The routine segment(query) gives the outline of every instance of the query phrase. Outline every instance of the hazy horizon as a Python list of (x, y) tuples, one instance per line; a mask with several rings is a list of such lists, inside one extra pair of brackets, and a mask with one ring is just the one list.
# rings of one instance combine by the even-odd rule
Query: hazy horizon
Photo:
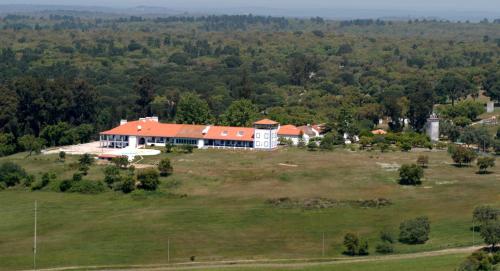
[[(0, 0), (0, 5), (52, 5), (105, 7), (116, 8), (130, 8), (140, 6), (148, 6), (161, 7), (179, 11), (213, 13), (251, 13), (284, 16), (305, 16), (340, 17), (374, 17), (403, 16), (440, 17), (452, 19), (477, 19), (482, 17), (493, 18), (500, 18), (500, 1), (482, 0), (471, 1), (465, 0), (422, 0), (418, 1), (400, 0), (352, 0), (348, 1), (330, 0), (312, 0), (308, 1), (298, 0), (254, 0), (250, 2), (242, 0), (100, 0), (90, 0), (76, 3), (70, 0)], [(347, 13), (340, 12), (346, 10), (351, 11)]]

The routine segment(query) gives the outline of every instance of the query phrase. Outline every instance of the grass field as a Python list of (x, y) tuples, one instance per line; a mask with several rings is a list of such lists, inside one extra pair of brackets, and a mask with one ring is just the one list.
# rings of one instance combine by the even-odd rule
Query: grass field
[[(479, 204), (498, 204), (500, 200), (500, 175), (497, 167), (492, 174), (475, 175), (476, 168), (458, 168), (453, 166), (445, 151), (424, 152), (430, 157), (430, 166), (425, 172), (424, 184), (419, 187), (405, 187), (396, 185), (398, 164), (415, 162), (420, 152), (401, 153), (353, 152), (338, 150), (331, 152), (312, 152), (292, 149), (272, 152), (246, 152), (203, 150), (190, 154), (163, 154), (173, 160), (175, 174), (162, 180), (161, 192), (151, 193), (134, 192), (128, 196), (114, 191), (96, 195), (82, 195), (47, 191), (35, 192), (19, 189), (0, 191), (0, 270), (26, 269), (32, 267), (33, 204), (36, 199), (39, 205), (38, 234), (38, 267), (49, 267), (79, 265), (151, 264), (167, 263), (168, 242), (170, 242), (170, 262), (188, 262), (193, 255), (199, 261), (235, 259), (293, 258), (322, 257), (323, 233), (325, 237), (325, 256), (331, 257), (340, 256), (343, 250), (342, 239), (346, 232), (355, 232), (368, 239), (372, 255), (381, 229), (388, 229), (397, 234), (399, 223), (403, 220), (426, 214), (431, 220), (431, 239), (424, 245), (395, 245), (397, 254), (472, 245), (471, 212)], [(303, 199), (322, 197), (340, 200), (365, 200), (383, 197), (391, 200), (394, 205), (378, 208), (364, 208), (345, 206), (319, 210), (287, 209), (273, 207), (265, 203), (267, 199), (279, 197)], [(65, 163), (57, 161), (56, 155), (38, 156), (26, 158), (24, 153), (0, 159), (18, 163), (37, 176), (48, 170), (56, 172), (60, 178), (69, 178), (75, 170), (71, 165), (78, 157), (69, 157)], [(93, 166), (88, 178), (102, 179), (102, 166)], [(161, 157), (148, 157), (142, 163), (151, 163)], [(395, 267), (405, 263), (394, 262)]]

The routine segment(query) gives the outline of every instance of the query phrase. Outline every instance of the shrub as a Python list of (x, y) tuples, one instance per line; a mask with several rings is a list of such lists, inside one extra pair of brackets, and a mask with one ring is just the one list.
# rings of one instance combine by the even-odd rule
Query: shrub
[(94, 160), (90, 154), (83, 154), (79, 159), (79, 171), (80, 171), (84, 174), (82, 175), (87, 175), (88, 171), (90, 167), (94, 162)]
[(32, 186), (32, 190), (40, 190), (47, 186), (50, 183), (56, 180), (57, 176), (56, 177), (55, 173), (49, 172), (42, 174), (41, 180), (37, 182)]
[(391, 243), (383, 242), (385, 243), (378, 244), (376, 247), (376, 252), (382, 254), (389, 254), (394, 252), (393, 244)]
[(133, 176), (127, 176), (122, 178), (122, 182), (120, 184), (120, 189), (123, 193), (127, 194), (130, 193), (135, 190), (135, 178), (134, 180)]
[(109, 188), (113, 187), (113, 184), (121, 181), (120, 172), (117, 166), (107, 166), (104, 170), (104, 181), (107, 185)]
[(491, 245), (491, 251), (494, 251), (496, 244), (500, 243), (500, 223), (496, 221), (495, 222), (485, 223), (487, 224), (481, 226), (481, 230), (480, 232), (481, 236), (484, 240), (485, 243)]
[(72, 180), (63, 180), (59, 185), (59, 189), (61, 192), (65, 192), (69, 190), (70, 189), (71, 189), (73, 182), (72, 184)]
[(461, 146), (455, 145), (451, 145), (448, 150), (453, 160), (458, 166), (462, 166), (462, 165), (471, 163), (477, 156), (477, 154), (471, 149)]
[(480, 225), (485, 224), (492, 221), (496, 221), (500, 215), (500, 209), (497, 209), (493, 207), (485, 205), (481, 206), (479, 206), (474, 209), (473, 214), (473, 218), (474, 220), (479, 222)]
[(14, 186), (18, 184), (28, 176), (25, 170), (20, 166), (12, 162), (8, 161), (1, 164), (0, 165), (0, 183), (3, 183), (5, 187), (9, 187)]
[(418, 163), (416, 164), (423, 168), (427, 168), (428, 166), (429, 161), (429, 157), (426, 155), (419, 155), (416, 162)]
[(310, 140), (307, 145), (308, 152), (309, 151), (316, 151), (318, 147), (317, 143), (315, 142), (317, 141)]
[(119, 156), (121, 157), (116, 157), (112, 158), (111, 162), (118, 168), (122, 169), (126, 169), (127, 168), (129, 164), (128, 157), (124, 156)]
[(172, 167), (170, 159), (166, 158), (164, 158), (159, 162), (158, 169), (160, 172), (161, 177), (162, 176), (168, 176), (172, 174), (173, 172), (173, 167)]
[(407, 152), (411, 150), (412, 148), (412, 144), (411, 146), (410, 142), (404, 141), (403, 142), (399, 142), (398, 145), (400, 149), (404, 152)]
[(320, 144), (320, 148), (323, 150), (332, 150), (336, 144), (337, 143), (335, 138), (333, 134), (329, 133), (322, 138)]
[(172, 143), (168, 142), (167, 142), (165, 146), (165, 152), (167, 153), (171, 153), (173, 149), (174, 145)]
[(59, 159), (62, 161), (65, 161), (66, 156), (66, 152), (62, 151), (60, 151), (58, 157), (59, 155)]
[(157, 189), (159, 184), (159, 173), (157, 170), (153, 169), (147, 169), (142, 171), (138, 172), (137, 177), (138, 182), (140, 183), (139, 188), (145, 190), (153, 191)]
[(380, 232), (380, 238), (383, 242), (394, 243), (395, 239), (392, 233), (388, 231), (384, 230)]
[(399, 241), (403, 243), (410, 244), (422, 244), (426, 242), (429, 238), (430, 228), (430, 223), (428, 217), (419, 217), (414, 219), (405, 221), (400, 224), (400, 230)]
[(192, 153), (194, 149), (194, 146), (189, 144), (183, 144), (184, 145), (180, 145), (179, 149), (183, 152), (186, 153)]
[(477, 251), (479, 252), (475, 252), (470, 256), (461, 264), (457, 270), (460, 271), (474, 271), (478, 270), (485, 271), (494, 270), (492, 261), (495, 260), (489, 254), (483, 251)]
[(421, 179), (423, 176), (423, 170), (421, 167), (414, 164), (408, 165), (406, 164), (401, 166), (399, 170), (399, 184), (404, 185), (417, 185), (421, 184)]
[(352, 256), (359, 255), (367, 255), (369, 254), (368, 249), (368, 245), (367, 241), (363, 240), (362, 240), (355, 234), (351, 233), (347, 233), (344, 237), (344, 239), (343, 243), (346, 248), (345, 254)]
[(99, 181), (82, 180), (77, 182), (73, 182), (71, 188), (67, 191), (69, 192), (87, 194), (96, 194), (104, 192), (106, 190), (103, 182)]
[(484, 174), (487, 173), (487, 169), (495, 166), (495, 158), (491, 157), (481, 157), (477, 159), (477, 165), (479, 169), (478, 173), (480, 174)]

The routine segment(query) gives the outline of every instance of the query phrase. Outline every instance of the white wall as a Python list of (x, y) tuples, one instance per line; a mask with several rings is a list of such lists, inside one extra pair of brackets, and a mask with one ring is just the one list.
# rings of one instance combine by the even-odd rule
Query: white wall
[(254, 148), (257, 149), (273, 149), (277, 147), (278, 143), (278, 136), (277, 132), (278, 130), (277, 128), (275, 129), (255, 129), (254, 134)]

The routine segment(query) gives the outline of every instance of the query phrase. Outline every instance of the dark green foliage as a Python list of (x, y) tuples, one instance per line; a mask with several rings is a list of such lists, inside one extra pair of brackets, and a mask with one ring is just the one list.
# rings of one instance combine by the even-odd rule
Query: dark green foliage
[(497, 221), (497, 220), (500, 215), (500, 209), (497, 209), (491, 206), (485, 205), (481, 206), (479, 206), (474, 209), (473, 213), (473, 217), (474, 221), (476, 221), (481, 225), (486, 224), (490, 222)]
[(69, 190), (69, 188), (70, 190), (73, 184), (72, 180), (63, 180), (59, 185), (59, 189), (61, 192), (65, 192)]
[(67, 192), (86, 194), (98, 194), (104, 192), (105, 192), (106, 188), (103, 182), (99, 181), (85, 180), (80, 180), (82, 181), (73, 182), (70, 189), (66, 191), (69, 191)]
[(361, 239), (355, 234), (351, 233), (347, 233), (344, 237), (344, 239), (343, 243), (346, 249), (344, 253), (351, 256), (357, 256), (355, 255), (362, 256), (367, 255), (369, 254), (368, 249), (368, 245), (367, 241)]
[(184, 153), (188, 153), (188, 154), (193, 152), (194, 148), (194, 146), (189, 144), (184, 144), (179, 146), (179, 150)]
[(488, 172), (487, 169), (495, 166), (495, 158), (493, 157), (481, 157), (477, 159), (477, 165), (479, 169), (478, 173), (483, 174), (487, 173)]
[(454, 162), (459, 166), (461, 166), (469, 164), (476, 159), (477, 155), (472, 149), (463, 146), (457, 145), (451, 145), (448, 150)]
[(318, 149), (318, 145), (316, 141), (312, 140), (310, 140), (307, 145), (307, 150), (310, 151), (316, 151)]
[(249, 100), (240, 100), (233, 102), (222, 116), (222, 124), (230, 126), (245, 127), (252, 126), (253, 122), (257, 120), (258, 114), (258, 110), (256, 106)]
[(480, 234), (482, 238), (483, 238), (485, 243), (491, 245), (491, 251), (493, 251), (494, 250), (496, 245), (500, 243), (500, 222), (496, 221), (494, 221), (481, 225), (481, 229)]
[(404, 185), (419, 185), (423, 182), (421, 182), (421, 177), (422, 179), (424, 173), (422, 168), (419, 166), (415, 164), (407, 165), (409, 164), (403, 164), (399, 170), (399, 184)]
[(0, 157), (9, 155), (15, 153), (16, 149), (16, 144), (14, 135), (10, 133), (0, 133)]
[(0, 184), (1, 184), (5, 187), (9, 187), (14, 186), (20, 183), (28, 177), (27, 173), (26, 172), (23, 168), (16, 164), (12, 162), (7, 161), (0, 164)]
[(121, 180), (120, 171), (118, 167), (114, 166), (107, 166), (104, 170), (104, 181), (107, 185), (108, 187), (112, 188), (115, 183), (121, 182)]
[(459, 267), (456, 271), (492, 271), (496, 270), (494, 265), (499, 263), (498, 259), (499, 253), (498, 251), (495, 255), (491, 255), (483, 251), (478, 251), (469, 256)]
[(408, 82), (406, 86), (405, 91), (410, 94), (408, 96), (409, 100), (408, 117), (413, 127), (416, 131), (421, 131), (426, 123), (429, 116), (432, 112), (434, 104), (434, 94), (428, 80), (422, 79), (415, 79)]
[(139, 183), (139, 188), (145, 190), (153, 191), (157, 189), (160, 183), (159, 178), (159, 172), (155, 169), (148, 169), (140, 171), (137, 174), (137, 180), (140, 184)]
[(129, 175), (127, 176), (122, 177), (122, 180), (119, 187), (119, 190), (126, 194), (130, 193), (135, 190), (136, 186), (135, 185), (135, 179), (133, 178), (134, 177)]
[(58, 156), (61, 161), (65, 161), (66, 156), (66, 152), (62, 151), (60, 151), (58, 155)]
[(34, 151), (37, 154), (39, 154), (45, 144), (45, 140), (36, 137), (32, 135), (25, 135), (18, 139), (18, 143), (24, 150), (29, 152), (28, 156), (31, 156)]
[(177, 123), (196, 124), (206, 124), (211, 121), (212, 117), (207, 103), (206, 101), (199, 98), (196, 94), (192, 93), (186, 93), (181, 96), (177, 109), (176, 119)]
[[(453, 106), (451, 105), (441, 105), (437, 107), (437, 110), (440, 116), (440, 117), (450, 119), (464, 118), (468, 119), (472, 121), (476, 120), (478, 116), (482, 114), (486, 111), (484, 106), (482, 103), (469, 100), (465, 100), (458, 103)], [(454, 124), (458, 125), (457, 123)]]
[(57, 179), (57, 177), (55, 173), (51, 172), (48, 172), (44, 173), (39, 181), (35, 182), (32, 186), (32, 190), (40, 190), (44, 188), (52, 182), (56, 181)]
[(385, 230), (384, 230), (380, 232), (380, 239), (384, 242), (390, 243), (394, 243), (395, 241), (394, 234), (393, 236), (392, 232)]
[(128, 157), (124, 156), (119, 156), (121, 157), (116, 157), (112, 158), (111, 162), (117, 167), (121, 169), (125, 169), (127, 168), (129, 164)]
[(173, 172), (173, 167), (172, 167), (170, 159), (166, 158), (162, 158), (159, 163), (158, 168), (159, 171), (161, 176), (168, 176), (172, 174)]
[(436, 91), (437, 95), (441, 96), (447, 99), (451, 100), (453, 106), (457, 100), (467, 97), (467, 95), (472, 94), (472, 86), (463, 76), (452, 73), (448, 73), (443, 76), (436, 87)]
[(384, 243), (378, 244), (376, 247), (376, 252), (382, 254), (390, 254), (394, 252), (394, 248), (393, 244), (385, 242)]
[(79, 171), (80, 171), (84, 174), (82, 175), (87, 175), (88, 171), (89, 170), (91, 165), (94, 163), (94, 159), (91, 155), (86, 153), (87, 154), (83, 154), (79, 159)]
[(414, 219), (405, 221), (400, 224), (400, 228), (399, 241), (403, 243), (410, 244), (422, 244), (426, 242), (429, 238), (430, 228), (430, 223), (428, 217), (419, 217)]

